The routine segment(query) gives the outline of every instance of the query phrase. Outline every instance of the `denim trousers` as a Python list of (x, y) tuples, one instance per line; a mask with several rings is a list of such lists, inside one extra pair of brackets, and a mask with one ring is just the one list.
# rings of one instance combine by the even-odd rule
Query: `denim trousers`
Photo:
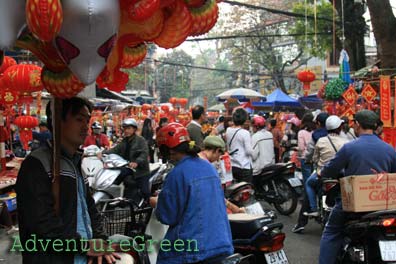
[(312, 166), (311, 164), (307, 164), (305, 163), (305, 159), (300, 159), (301, 166), (301, 170), (303, 178), (303, 182), (305, 185), (306, 180), (309, 178), (312, 172)]
[(320, 247), (319, 264), (335, 264), (339, 253), (342, 247), (344, 238), (343, 231), (345, 225), (347, 213), (342, 210), (342, 205), (341, 200), (342, 199), (338, 198), (335, 205), (330, 214), (329, 219), (324, 229), (320, 243)]
[(313, 172), (311, 176), (310, 175), (305, 183), (305, 188), (308, 198), (311, 210), (313, 211), (317, 211), (317, 198), (316, 200), (317, 191), (319, 187), (319, 182), (318, 177), (316, 172)]

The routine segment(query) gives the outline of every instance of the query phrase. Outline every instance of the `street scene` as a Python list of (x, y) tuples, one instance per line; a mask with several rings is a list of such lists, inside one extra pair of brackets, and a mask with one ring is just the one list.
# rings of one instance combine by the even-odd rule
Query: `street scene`
[(0, 263), (15, 264), (96, 264), (311, 264), (396, 263), (396, 42), (396, 0), (1, 0), (0, 5)]

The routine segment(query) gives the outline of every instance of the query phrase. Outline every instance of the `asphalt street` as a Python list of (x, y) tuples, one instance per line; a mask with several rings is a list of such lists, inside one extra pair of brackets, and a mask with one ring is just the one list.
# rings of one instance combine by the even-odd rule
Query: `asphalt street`
[[(318, 264), (319, 245), (322, 230), (319, 224), (312, 220), (309, 223), (302, 234), (296, 234), (291, 231), (297, 220), (299, 207), (298, 207), (295, 213), (289, 216), (283, 216), (278, 214), (277, 220), (284, 224), (283, 230), (286, 234), (285, 245), (284, 249), (288, 258), (290, 264)], [(11, 237), (5, 233), (4, 229), (0, 229), (0, 264), (18, 264), (22, 263), (20, 254), (8, 253), (12, 243)], [(269, 208), (271, 207), (265, 203), (264, 207)]]

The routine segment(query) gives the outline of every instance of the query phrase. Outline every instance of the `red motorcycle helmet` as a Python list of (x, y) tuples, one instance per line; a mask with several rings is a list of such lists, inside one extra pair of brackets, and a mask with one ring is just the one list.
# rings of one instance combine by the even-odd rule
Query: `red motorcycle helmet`
[(169, 124), (161, 128), (157, 133), (156, 139), (158, 147), (164, 145), (171, 149), (174, 148), (180, 144), (184, 142), (189, 142), (190, 138), (187, 129), (182, 125), (178, 123), (169, 123)]
[(254, 116), (252, 121), (252, 125), (256, 127), (262, 128), (265, 127), (265, 123), (266, 121), (264, 117), (260, 116)]

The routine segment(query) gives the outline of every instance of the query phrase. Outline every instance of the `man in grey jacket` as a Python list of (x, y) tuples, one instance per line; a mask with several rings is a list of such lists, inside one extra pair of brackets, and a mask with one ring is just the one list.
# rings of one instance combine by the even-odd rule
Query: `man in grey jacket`
[(197, 105), (192, 108), (192, 118), (193, 120), (188, 124), (187, 129), (187, 130), (192, 141), (194, 141), (196, 145), (200, 147), (201, 148), (203, 148), (203, 144), (204, 136), (202, 132), (202, 125), (206, 119), (205, 111), (204, 107), (200, 105)]
[(253, 164), (253, 175), (258, 175), (262, 171), (264, 167), (275, 163), (275, 158), (273, 137), (272, 133), (265, 129), (265, 119), (260, 116), (254, 116), (252, 122), (252, 126), (254, 134), (253, 133), (252, 140), (253, 154), (252, 158)]

